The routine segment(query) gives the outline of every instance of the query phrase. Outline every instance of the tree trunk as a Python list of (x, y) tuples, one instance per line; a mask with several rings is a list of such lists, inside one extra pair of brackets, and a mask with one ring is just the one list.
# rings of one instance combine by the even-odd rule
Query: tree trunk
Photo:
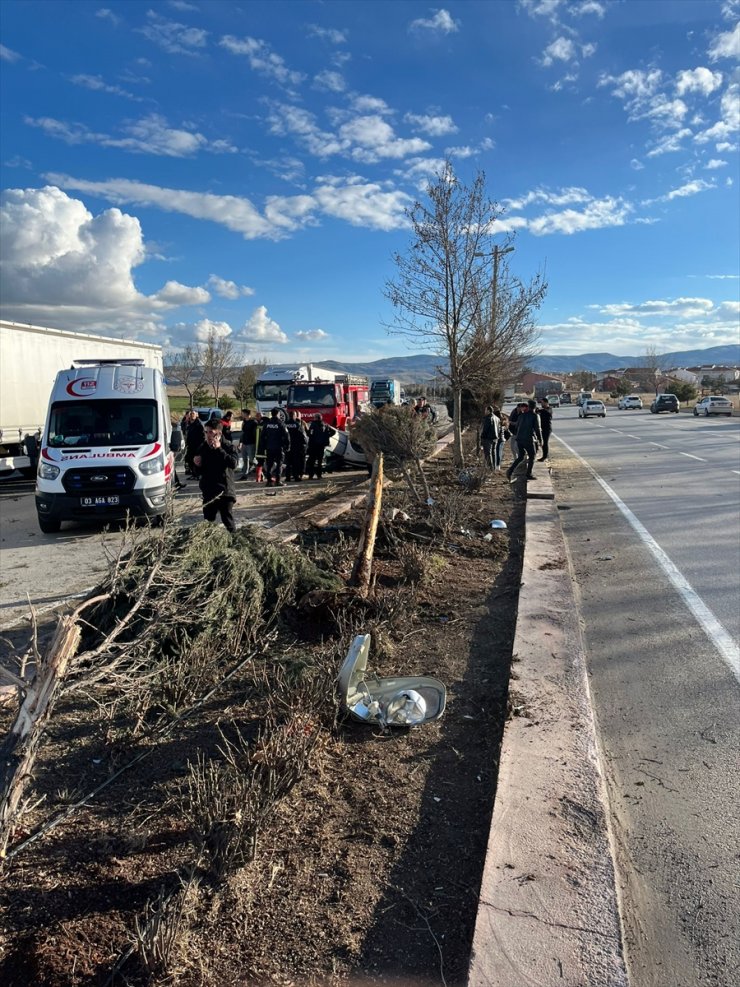
[(16, 718), (0, 753), (0, 770), (3, 776), (3, 785), (0, 803), (0, 858), (4, 857), (7, 845), (11, 838), (26, 787), (33, 777), (33, 769), (39, 746), (60, 691), (70, 662), (75, 655), (80, 641), (81, 629), (75, 617), (63, 616), (59, 620), (49, 651), (33, 682), (27, 689)]
[(383, 453), (376, 455), (373, 465), (368, 504), (357, 558), (353, 570), (350, 585), (358, 587), (361, 596), (366, 596), (369, 590), (374, 550), (382, 500), (383, 484)]
[(454, 465), (458, 470), (464, 467), (464, 460), (462, 438), (461, 406), (462, 402), (462, 393), (461, 388), (457, 386), (453, 386), (453, 426), (454, 430), (453, 449), (453, 461)]

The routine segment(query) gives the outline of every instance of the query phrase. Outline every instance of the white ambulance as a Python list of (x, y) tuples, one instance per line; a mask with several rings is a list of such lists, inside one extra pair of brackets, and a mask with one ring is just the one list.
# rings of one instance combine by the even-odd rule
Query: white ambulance
[(132, 516), (162, 517), (167, 509), (174, 472), (174, 456), (170, 447), (171, 421), (163, 374), (140, 359), (75, 360), (70, 369), (60, 371), (56, 376), (42, 438), (35, 494), (39, 525), (43, 533), (57, 533), (63, 520), (104, 521)]

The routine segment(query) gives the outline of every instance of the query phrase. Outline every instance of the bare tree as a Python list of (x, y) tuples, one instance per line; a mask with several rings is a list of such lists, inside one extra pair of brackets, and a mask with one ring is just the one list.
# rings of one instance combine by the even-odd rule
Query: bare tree
[(207, 340), (203, 348), (203, 380), (212, 386), (214, 402), (218, 406), (219, 393), (227, 379), (231, 376), (240, 364), (242, 357), (234, 343), (226, 337), (219, 335), (212, 326), (209, 331)]
[[(387, 283), (385, 293), (397, 310), (394, 323), (386, 327), (390, 332), (409, 336), (445, 357), (447, 362), (437, 370), (449, 383), (453, 398), (454, 458), (456, 466), (463, 466), (461, 395), (479, 376), (477, 366), (483, 352), (491, 343), (491, 333), (486, 331), (486, 309), (493, 259), (490, 243), (491, 229), (499, 214), (498, 206), (485, 195), (485, 176), (480, 172), (471, 186), (465, 186), (458, 180), (450, 163), (446, 163), (440, 174), (427, 188), (428, 204), (417, 202), (406, 212), (412, 226), (412, 244), (408, 255), (394, 255), (399, 276)], [(524, 312), (518, 315), (512, 310), (510, 318), (504, 318), (513, 339), (517, 328), (524, 324)], [(490, 312), (488, 322), (492, 330), (501, 324)], [(502, 314), (504, 294), (502, 290), (502, 305), (495, 304), (496, 313)], [(514, 289), (509, 303), (515, 304), (516, 294)], [(543, 298), (545, 286), (543, 281), (539, 288)]]
[(543, 274), (537, 273), (527, 285), (512, 275), (504, 254), (511, 252), (511, 246), (502, 250), (496, 246), (491, 253), (490, 303), (481, 305), (479, 322), (466, 352), (469, 368), (468, 385), (473, 392), (483, 395), (501, 388), (506, 382), (515, 380), (523, 374), (526, 366), (538, 352), (539, 329), (534, 320), (534, 314), (539, 308), (547, 292), (547, 284)]
[(255, 360), (245, 364), (237, 374), (233, 387), (234, 394), (241, 408), (245, 408), (254, 394), (254, 386), (259, 376), (266, 368), (266, 362)]
[(658, 393), (658, 382), (659, 372), (663, 365), (664, 359), (662, 355), (654, 345), (649, 345), (645, 348), (644, 355), (645, 367), (650, 373), (650, 382), (656, 394)]
[(190, 345), (179, 351), (172, 351), (165, 354), (164, 363), (165, 376), (171, 382), (177, 383), (186, 389), (190, 406), (194, 405), (194, 394), (201, 382), (203, 359), (203, 354), (199, 345)]

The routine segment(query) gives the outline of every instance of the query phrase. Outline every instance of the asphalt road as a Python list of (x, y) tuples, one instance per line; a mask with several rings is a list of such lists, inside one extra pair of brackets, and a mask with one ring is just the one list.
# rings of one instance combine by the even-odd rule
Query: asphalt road
[(579, 597), (591, 690), (608, 795), (626, 954), (632, 987), (735, 987), (740, 982), (738, 769), (740, 765), (740, 691), (737, 668), (740, 627), (740, 419), (704, 419), (608, 409), (606, 419), (577, 420), (575, 407), (555, 411), (554, 434), (570, 447), (553, 440), (550, 447), (556, 493)]

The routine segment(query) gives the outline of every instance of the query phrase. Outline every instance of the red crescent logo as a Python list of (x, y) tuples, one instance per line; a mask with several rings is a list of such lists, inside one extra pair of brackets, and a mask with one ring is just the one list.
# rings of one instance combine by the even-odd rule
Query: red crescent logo
[(148, 458), (156, 454), (161, 448), (161, 444), (156, 442), (153, 447), (150, 452), (141, 458)]
[(96, 390), (97, 382), (94, 378), (79, 378), (69, 382), (66, 387), (67, 393), (75, 397), (83, 397), (92, 393)]

